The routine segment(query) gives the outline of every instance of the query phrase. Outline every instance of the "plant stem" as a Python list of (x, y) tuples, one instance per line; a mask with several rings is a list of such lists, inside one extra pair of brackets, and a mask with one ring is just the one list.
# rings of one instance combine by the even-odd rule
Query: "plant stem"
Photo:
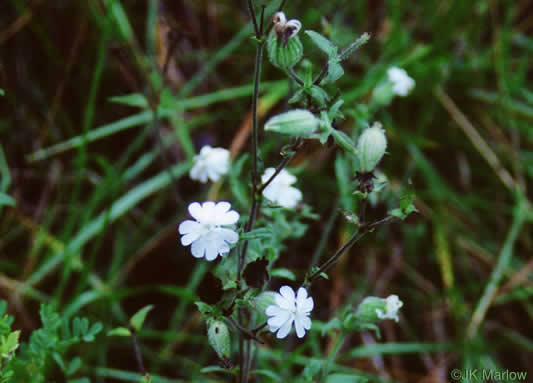
[(329, 67), (329, 63), (326, 63), (322, 69), (322, 70), (318, 76), (313, 82), (313, 85), (320, 85), (321, 82), (327, 74), (328, 72)]
[(257, 23), (256, 16), (253, 6), (253, 4), (252, 0), (248, 0), (248, 6), (251, 18), (253, 23), (255, 34), (257, 38), (260, 38), (261, 33)]
[(289, 68), (287, 71), (287, 72), (293, 80), (297, 83), (302, 86), (304, 85), (304, 81), (302, 80), (294, 70), (293, 68)]
[(257, 193), (261, 194), (282, 170), (288, 165), (296, 153), (303, 141), (302, 138), (297, 138), (295, 142), (291, 145), (292, 153), (286, 155), (276, 168), (276, 169), (272, 176), (263, 184), (259, 187)]
[(304, 283), (304, 286), (309, 286), (314, 280), (320, 276), (320, 274), (326, 271), (335, 264), (338, 259), (352, 246), (364, 236), (375, 228), (383, 224), (388, 223), (397, 218), (393, 216), (387, 216), (386, 218), (379, 220), (367, 225), (363, 224), (357, 232), (329, 259), (314, 273), (308, 278), (307, 282)]
[(238, 322), (233, 318), (233, 317), (229, 316), (227, 318), (231, 323), (244, 337), (248, 339), (252, 339), (261, 344), (265, 343), (259, 338), (255, 335), (253, 330), (251, 331), (246, 329)]
[[(253, 162), (252, 175), (252, 205), (249, 218), (246, 224), (244, 232), (248, 232), (253, 229), (253, 225), (259, 209), (258, 190), (259, 185), (258, 164), (258, 119), (257, 110), (259, 91), (262, 56), (264, 46), (264, 42), (259, 42), (256, 49), (255, 71), (254, 78), (254, 91), (252, 101), (252, 158)], [(243, 248), (239, 257), (237, 279), (239, 285), (248, 247), (248, 239), (243, 243)]]
[(143, 376), (144, 376), (148, 373), (147, 372), (145, 368), (137, 341), (136, 337), (135, 330), (131, 325), (130, 327), (131, 337), (135, 355), (136, 357), (139, 369)]

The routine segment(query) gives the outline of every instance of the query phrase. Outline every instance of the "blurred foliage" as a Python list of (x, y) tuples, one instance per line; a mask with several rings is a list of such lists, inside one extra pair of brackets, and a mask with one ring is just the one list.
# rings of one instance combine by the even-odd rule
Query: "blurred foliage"
[[(213, 265), (196, 262), (179, 242), (176, 225), (185, 217), (188, 202), (207, 199), (232, 200), (238, 211), (248, 212), (250, 158), (246, 157), (254, 59), (252, 30), (244, 1), (93, 0), (85, 2), (4, 0), (0, 6), (0, 232), (0, 291), (15, 319), (10, 328), (21, 331), (21, 343), (37, 338), (40, 303), (52, 304), (65, 324), (75, 315), (102, 322), (106, 330), (127, 324), (130, 316), (146, 305), (155, 305), (136, 337), (154, 382), (213, 382), (228, 379), (224, 372), (203, 367), (217, 362), (196, 309), (196, 288)], [(533, 353), (533, 262), (531, 191), (533, 177), (532, 6), (530, 1), (389, 0), (369, 1), (287, 1), (286, 17), (300, 19), (304, 30), (314, 30), (344, 48), (368, 31), (372, 39), (342, 64), (344, 74), (331, 90), (342, 89), (344, 119), (337, 128), (354, 139), (374, 116), (387, 130), (388, 152), (380, 165), (394, 194), (383, 191), (367, 214), (375, 218), (398, 205), (393, 196), (414, 187), (419, 214), (399, 225), (382, 228), (364, 240), (311, 293), (316, 300), (312, 330), (303, 342), (289, 344), (285, 352), (264, 346), (254, 374), (263, 381), (286, 381), (293, 375), (310, 382), (340, 338), (334, 331), (322, 338), (321, 329), (338, 313), (356, 306), (364, 296), (398, 294), (404, 302), (399, 326), (384, 326), (381, 333), (384, 344), (376, 343), (368, 335), (344, 337), (328, 381), (337, 382), (356, 372), (374, 382), (448, 381), (451, 368), (490, 368), (529, 372)], [(354, 211), (353, 174), (356, 164), (333, 147), (323, 151), (318, 143), (308, 143), (294, 158), (306, 204), (321, 218), (297, 222), (297, 232), (287, 233), (276, 267), (290, 269), (300, 281), (308, 265), (333, 254), (351, 230), (338, 211)], [(72, 344), (72, 351), (85, 354), (81, 373), (97, 382), (139, 381), (142, 375), (135, 370), (135, 357), (128, 339), (97, 337), (91, 345)], [(231, 147), (236, 160), (226, 184), (206, 188), (186, 178), (192, 155), (204, 144)], [(287, 109), (292, 87), (265, 59), (259, 109), (262, 122)], [(396, 99), (386, 108), (364, 109), (390, 66), (402, 66), (417, 83), (410, 97)], [(286, 138), (267, 133), (261, 136), (264, 167), (275, 166)], [(310, 70), (317, 73), (328, 58), (303, 32), (300, 37)], [(71, 363), (51, 372), (66, 380)], [(281, 275), (271, 280), (272, 290), (287, 282)], [(296, 239), (304, 224), (309, 230), (303, 239)], [(265, 238), (256, 252), (269, 248)], [(56, 332), (44, 322), (41, 331)], [(283, 218), (290, 228), (291, 217)]]

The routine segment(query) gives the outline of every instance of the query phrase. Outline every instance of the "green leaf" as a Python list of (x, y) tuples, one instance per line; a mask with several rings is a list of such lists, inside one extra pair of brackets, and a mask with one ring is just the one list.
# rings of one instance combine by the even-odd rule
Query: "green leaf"
[(214, 313), (215, 310), (213, 306), (210, 305), (200, 301), (196, 301), (195, 304), (200, 312), (205, 315), (208, 315)]
[(86, 331), (85, 331), (84, 335), (82, 339), (86, 342), (90, 342), (94, 341), (95, 337), (96, 334), (100, 332), (103, 328), (103, 324), (99, 322), (92, 324), (91, 328)]
[(292, 104), (295, 103), (302, 102), (304, 98), (304, 93), (303, 89), (298, 89), (294, 94), (288, 101), (288, 103)]
[(330, 58), (337, 55), (338, 47), (334, 45), (331, 41), (324, 36), (312, 30), (305, 30), (305, 34), (311, 38), (312, 42)]
[(328, 112), (328, 116), (330, 121), (332, 121), (336, 118), (344, 118), (344, 115), (340, 111), (340, 107), (343, 105), (344, 101), (343, 99), (339, 99), (331, 106)]
[(326, 379), (326, 383), (366, 383), (369, 381), (368, 378), (351, 374), (331, 374), (333, 375), (329, 375)]
[(290, 270), (285, 268), (279, 268), (271, 270), (270, 275), (274, 277), (283, 278), (293, 281), (297, 280), (296, 279), (296, 275)]
[(271, 379), (272, 380), (281, 382), (282, 381), (281, 377), (270, 370), (264, 369), (258, 369), (251, 371), (252, 376), (253, 375), (260, 375), (265, 376)]
[(327, 322), (322, 328), (322, 336), (323, 336), (328, 333), (330, 333), (334, 330), (340, 330), (342, 326), (342, 323), (339, 318), (335, 317), (334, 318)]
[(110, 102), (121, 104), (134, 107), (144, 108), (148, 108), (148, 103), (145, 96), (139, 93), (130, 94), (119, 96), (114, 96), (109, 98)]
[(0, 88), (0, 96), (4, 96), (5, 94), (4, 90)]
[(240, 236), (241, 239), (246, 240), (256, 239), (267, 238), (271, 238), (273, 234), (272, 230), (267, 228), (258, 228), (246, 233), (242, 233)]
[(0, 358), (9, 358), (11, 353), (15, 351), (19, 346), (19, 342), (20, 330), (9, 333), (8, 337), (3, 336), (1, 337), (0, 348)]
[(80, 358), (79, 357), (75, 357), (69, 364), (67, 369), (66, 370), (66, 375), (69, 376), (73, 375), (74, 374), (81, 368), (82, 364), (82, 362)]
[(0, 192), (0, 206), (4, 205), (9, 206), (15, 206), (17, 202), (16, 200), (7, 194), (3, 192)]
[(311, 359), (309, 363), (307, 363), (301, 375), (302, 378), (307, 381), (312, 381), (322, 368), (324, 362), (320, 360)]
[(67, 383), (91, 383), (90, 379), (86, 377), (82, 377), (80, 378), (69, 380), (67, 380)]
[(52, 357), (56, 362), (58, 364), (62, 371), (66, 371), (66, 367), (64, 362), (61, 356), (58, 352), (54, 352), (52, 355)]
[(352, 139), (346, 134), (340, 130), (332, 129), (331, 134), (335, 140), (335, 141), (338, 145), (349, 153), (355, 155), (357, 154), (357, 150), (354, 144)]
[(200, 373), (205, 374), (209, 373), (216, 372), (224, 373), (232, 375), (236, 375), (236, 369), (226, 369), (219, 366), (212, 365), (214, 366), (207, 366), (201, 369), (200, 372)]
[(131, 336), (131, 332), (128, 328), (122, 327), (117, 327), (107, 332), (107, 336), (124, 336), (128, 337)]
[(309, 88), (304, 88), (305, 92), (307, 93), (320, 104), (320, 106), (324, 107), (329, 99), (330, 99), (330, 97), (326, 91), (317, 85), (314, 85)]
[(337, 57), (333, 58), (328, 61), (328, 72), (325, 78), (323, 79), (321, 83), (324, 84), (329, 84), (334, 82), (344, 75), (344, 71), (342, 67), (339, 63)]
[(152, 305), (147, 305), (141, 309), (131, 317), (130, 322), (132, 326), (136, 331), (140, 331), (144, 322), (145, 318), (149, 311), (150, 311), (155, 307)]

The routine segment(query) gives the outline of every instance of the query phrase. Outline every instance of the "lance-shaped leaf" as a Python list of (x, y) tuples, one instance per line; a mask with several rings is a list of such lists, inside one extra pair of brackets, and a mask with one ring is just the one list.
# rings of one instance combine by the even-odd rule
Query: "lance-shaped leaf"
[(152, 310), (155, 307), (152, 305), (147, 305), (134, 314), (131, 318), (130, 321), (131, 326), (137, 331), (141, 329), (145, 319), (148, 312)]
[(312, 30), (308, 30), (304, 33), (309, 36), (314, 44), (321, 50), (326, 53), (328, 57), (333, 57), (337, 55), (338, 47), (333, 44), (332, 42), (322, 35)]

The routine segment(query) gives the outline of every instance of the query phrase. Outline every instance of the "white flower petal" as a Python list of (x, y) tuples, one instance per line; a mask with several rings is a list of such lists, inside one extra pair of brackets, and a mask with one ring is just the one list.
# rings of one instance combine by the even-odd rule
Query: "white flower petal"
[(301, 191), (293, 187), (288, 186), (284, 191), (284, 193), (279, 196), (278, 201), (279, 205), (280, 205), (287, 208), (293, 208), (300, 202), (302, 198), (302, 194)]
[(239, 237), (238, 233), (233, 230), (224, 228), (217, 228), (212, 231), (212, 232), (214, 236), (216, 235), (215, 240), (218, 240), (227, 242), (231, 244), (233, 244), (237, 242)]
[(295, 300), (295, 296), (294, 291), (290, 286), (285, 285), (280, 288), (280, 294), (286, 299), (290, 301), (294, 301)]
[(293, 310), (295, 307), (294, 300), (287, 299), (277, 292), (274, 297), (275, 303), (281, 308), (285, 310)]
[(277, 338), (280, 339), (285, 338), (289, 333), (291, 329), (293, 320), (289, 320), (284, 323), (278, 331), (277, 334)]
[(294, 323), (295, 328), (296, 332), (298, 338), (302, 338), (305, 334), (305, 330), (301, 321), (297, 318), (295, 318)]
[(189, 234), (194, 232), (198, 232), (200, 229), (200, 225), (198, 222), (190, 220), (184, 220), (179, 226), (178, 230), (180, 234)]
[(277, 327), (278, 328), (288, 321), (290, 322), (291, 318), (291, 313), (287, 311), (283, 310), (279, 312), (279, 314), (269, 318), (267, 322), (268, 325), (273, 327)]
[(300, 287), (297, 292), (296, 299), (296, 303), (298, 310), (299, 311), (303, 309), (305, 305), (308, 295), (307, 291), (304, 287)]
[[(296, 177), (288, 172), (286, 169), (283, 169), (263, 191), (263, 195), (271, 202), (287, 208), (292, 208), (296, 206), (298, 202), (302, 199), (302, 192), (296, 188), (289, 186), (296, 182)], [(262, 176), (262, 182), (264, 183), (268, 181), (275, 172), (275, 168), (267, 168)]]
[(314, 303), (313, 298), (309, 297), (302, 303), (298, 305), (298, 309), (301, 313), (302, 312), (308, 313), (312, 311), (314, 307)]
[(211, 217), (215, 216), (215, 203), (212, 201), (207, 201), (202, 204), (202, 206), (203, 212), (206, 217)]
[(230, 225), (234, 224), (239, 220), (240, 216), (236, 211), (232, 210), (230, 211), (218, 216), (217, 223), (220, 225)]
[(207, 176), (211, 181), (216, 182), (220, 179), (220, 174), (217, 169), (212, 168), (208, 168), (207, 171)]
[(212, 148), (209, 146), (203, 146), (199, 154), (193, 157), (194, 164), (189, 173), (192, 179), (199, 180), (205, 183), (209, 179), (212, 181), (218, 181), (222, 175), (227, 173), (229, 169), (230, 155), (228, 150), (221, 148)]
[(283, 310), (276, 305), (270, 305), (266, 308), (265, 313), (268, 316), (275, 316), (280, 314)]
[(311, 327), (311, 319), (307, 316), (298, 316), (297, 318), (303, 327), (304, 329), (309, 330)]
[(266, 183), (271, 177), (275, 172), (275, 169), (271, 167), (266, 169), (265, 170), (261, 178), (262, 183)]
[(202, 222), (203, 218), (204, 218), (204, 214), (202, 206), (197, 202), (194, 202), (190, 204), (189, 203), (188, 210), (191, 216), (197, 220), (197, 221)]
[(204, 241), (200, 238), (192, 243), (191, 248), (191, 252), (193, 256), (197, 258), (201, 258), (204, 257), (206, 249), (205, 246), (205, 241)]
[(217, 217), (221, 217), (222, 216), (231, 208), (231, 204), (229, 202), (225, 201), (220, 201), (219, 203), (218, 201), (215, 207), (215, 213)]
[(181, 237), (181, 243), (183, 246), (187, 246), (194, 242), (195, 241), (200, 237), (200, 233), (198, 232), (192, 232), (187, 234), (186, 234)]
[(206, 248), (206, 256), (205, 256), (207, 261), (211, 261), (217, 258), (217, 257), (219, 253), (215, 243), (211, 242), (208, 242)]
[(217, 245), (218, 252), (220, 255), (224, 255), (228, 253), (229, 253), (230, 249), (229, 245), (225, 242), (222, 241), (219, 245)]

